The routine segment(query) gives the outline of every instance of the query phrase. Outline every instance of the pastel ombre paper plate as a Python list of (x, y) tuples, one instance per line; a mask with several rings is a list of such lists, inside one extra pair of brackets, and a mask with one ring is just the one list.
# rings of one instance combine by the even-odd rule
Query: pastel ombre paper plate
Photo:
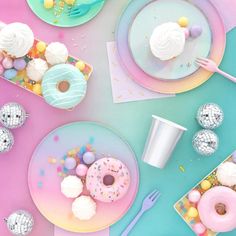
[[(139, 177), (138, 167), (134, 153), (127, 143), (124, 141), (111, 130), (99, 124), (90, 122), (76, 122), (57, 128), (45, 137), (35, 150), (30, 163), (28, 174), (28, 182), (31, 195), (34, 202), (38, 209), (46, 219), (56, 226), (68, 231), (80, 233), (93, 232), (104, 229), (117, 222), (128, 210), (131, 206), (135, 198), (138, 189)], [(63, 178), (60, 174), (61, 160), (69, 150), (88, 144), (90, 143), (98, 155), (109, 155), (122, 161), (129, 169), (131, 177), (131, 183), (128, 192), (124, 198), (113, 203), (102, 203), (97, 201), (97, 213), (93, 218), (87, 221), (81, 221), (74, 217), (71, 208), (72, 203), (75, 199), (68, 199), (60, 192), (60, 185)]]
[[(194, 72), (200, 68), (194, 63), (197, 57), (208, 57), (211, 48), (212, 38), (211, 31), (207, 19), (200, 9), (188, 2), (181, 0), (161, 0), (157, 1), (153, 1), (142, 9), (136, 16), (130, 28), (129, 37), (129, 45), (133, 58), (138, 66), (147, 74), (153, 77), (160, 79), (172, 80), (175, 79), (181, 79), (194, 73)], [(202, 30), (202, 34), (198, 37), (193, 39), (189, 36), (186, 40), (184, 50), (182, 54), (172, 60), (166, 61), (161, 61), (152, 54), (149, 43), (152, 33), (156, 26), (168, 22), (177, 22), (181, 16), (187, 17), (189, 22), (188, 28), (195, 25), (201, 26)], [(170, 6), (175, 10), (170, 13), (172, 14), (165, 14), (170, 10)]]
[[(177, 21), (172, 18), (172, 12), (178, 12), (180, 17), (186, 15), (186, 6), (189, 6), (189, 10), (193, 7), (197, 8), (196, 12), (200, 12), (208, 22), (211, 33), (211, 48), (208, 57), (215, 61), (219, 65), (224, 55), (226, 40), (226, 34), (222, 20), (216, 9), (209, 1), (195, 0), (155, 0), (157, 1), (149, 0), (134, 0), (128, 5), (123, 14), (118, 25), (116, 35), (118, 51), (120, 56), (121, 61), (124, 67), (131, 76), (133, 80), (142, 86), (153, 91), (163, 93), (172, 94), (186, 92), (199, 86), (208, 80), (212, 74), (209, 72), (202, 69), (193, 70), (190, 74), (182, 78), (171, 75), (174, 79), (166, 80), (162, 78), (155, 77), (152, 70), (149, 74), (144, 71), (148, 68), (141, 68), (140, 63), (140, 58), (137, 62), (137, 57), (130, 47), (130, 38), (136, 17), (139, 16), (142, 10), (151, 9), (149, 5), (152, 4), (156, 4), (156, 9), (158, 6), (157, 2), (168, 5), (163, 8), (169, 9), (163, 16), (167, 22), (169, 15), (169, 21)], [(156, 15), (157, 19), (161, 22), (162, 20), (160, 15)], [(170, 68), (171, 72), (175, 75), (176, 71), (172, 68)], [(203, 50), (203, 56), (207, 55), (207, 50)], [(172, 6), (177, 4), (179, 9), (177, 10)], [(183, 13), (181, 13), (181, 5), (183, 8)], [(191, 19), (191, 9), (189, 13)], [(145, 19), (142, 24), (146, 24)], [(191, 58), (191, 63), (193, 63), (193, 58)], [(191, 50), (189, 50), (189, 54), (191, 54)], [(141, 47), (146, 45), (140, 45)]]

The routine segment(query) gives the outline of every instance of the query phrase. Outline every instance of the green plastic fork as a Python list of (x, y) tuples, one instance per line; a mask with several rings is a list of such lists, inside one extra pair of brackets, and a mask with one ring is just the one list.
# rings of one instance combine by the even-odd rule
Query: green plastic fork
[(85, 3), (79, 4), (75, 6), (69, 11), (68, 16), (71, 17), (81, 17), (85, 15), (90, 11), (93, 6), (99, 3), (104, 2), (104, 0), (96, 0), (90, 3)]

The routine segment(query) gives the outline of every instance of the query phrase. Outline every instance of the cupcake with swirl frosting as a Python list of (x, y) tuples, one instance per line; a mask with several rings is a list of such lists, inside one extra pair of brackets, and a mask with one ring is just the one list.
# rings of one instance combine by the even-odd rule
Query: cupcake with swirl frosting
[(24, 56), (29, 52), (33, 45), (34, 41), (34, 35), (32, 31), (29, 27), (28, 25), (21, 23), (15, 22), (17, 23), (12, 23), (5, 26), (4, 26), (0, 32), (0, 50), (6, 53), (10, 56), (15, 58), (19, 58)]
[(150, 48), (153, 55), (163, 61), (166, 61), (174, 58), (178, 56), (184, 51), (185, 41), (185, 34), (184, 29), (180, 27), (177, 23), (169, 22), (158, 26), (155, 28), (152, 34), (149, 42), (150, 44)]

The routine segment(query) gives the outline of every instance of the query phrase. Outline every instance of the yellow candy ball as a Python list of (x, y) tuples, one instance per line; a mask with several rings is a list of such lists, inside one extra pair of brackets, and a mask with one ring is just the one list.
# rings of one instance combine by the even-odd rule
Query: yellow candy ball
[(38, 95), (41, 95), (42, 94), (41, 85), (39, 84), (35, 84), (33, 87), (33, 92)]
[(53, 8), (54, 4), (54, 1), (52, 0), (44, 0), (44, 7), (47, 9)]
[(72, 5), (75, 3), (75, 0), (63, 0), (67, 3), (65, 4)]
[(75, 64), (76, 68), (77, 68), (81, 71), (83, 71), (85, 67), (85, 63), (83, 61), (79, 61)]
[(210, 181), (206, 180), (205, 180), (201, 182), (201, 187), (203, 190), (207, 190), (211, 188), (211, 184)]
[(198, 210), (194, 207), (190, 207), (187, 213), (188, 216), (192, 218), (194, 218), (198, 216)]
[(46, 43), (45, 43), (41, 41), (42, 42), (38, 42), (36, 45), (37, 50), (41, 53), (45, 51), (46, 49)]
[(187, 17), (181, 17), (180, 19), (179, 17), (178, 24), (182, 27), (187, 27), (189, 23), (189, 21)]

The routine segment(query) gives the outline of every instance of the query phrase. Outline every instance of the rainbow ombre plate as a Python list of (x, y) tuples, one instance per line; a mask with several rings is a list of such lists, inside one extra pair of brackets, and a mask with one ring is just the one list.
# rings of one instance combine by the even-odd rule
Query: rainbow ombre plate
[[(117, 222), (128, 210), (131, 206), (135, 198), (138, 189), (139, 177), (138, 167), (134, 153), (127, 143), (125, 142), (111, 130), (99, 124), (91, 122), (75, 122), (56, 129), (46, 136), (38, 146), (34, 152), (30, 164), (28, 174), (28, 182), (31, 195), (34, 202), (38, 209), (46, 219), (56, 226), (68, 231), (82, 233), (98, 231), (104, 229)], [(97, 201), (97, 213), (93, 218), (87, 221), (81, 221), (74, 217), (71, 210), (71, 206), (74, 199), (68, 199), (60, 192), (60, 185), (63, 178), (58, 172), (58, 168), (61, 166), (60, 162), (68, 151), (80, 146), (80, 147), (89, 143), (91, 143), (97, 154), (104, 154), (109, 155), (122, 161), (129, 169), (131, 177), (131, 183), (128, 192), (124, 198), (113, 203), (102, 203)], [(52, 159), (56, 161), (49, 162)]]
[[(212, 73), (202, 69), (199, 69), (194, 73), (178, 80), (166, 80), (154, 78), (143, 71), (136, 63), (131, 53), (129, 45), (129, 33), (134, 20), (139, 13), (150, 4), (154, 2), (159, 1), (163, 4), (169, 4), (169, 10), (166, 15), (170, 16), (170, 19), (176, 21), (176, 19), (171, 19), (171, 13), (172, 8), (171, 1), (175, 2), (180, 0), (157, 0), (156, 1), (150, 0), (134, 0), (128, 5), (123, 14), (118, 25), (116, 35), (118, 51), (120, 56), (121, 61), (127, 71), (133, 80), (142, 86), (153, 91), (163, 93), (172, 94), (186, 92), (199, 86), (208, 80), (212, 74)], [(209, 1), (197, 0), (182, 0), (185, 9), (183, 15), (186, 11), (186, 6), (189, 5), (194, 6), (199, 9), (208, 21), (209, 26), (211, 30), (212, 40), (211, 51), (210, 49), (209, 57), (219, 65), (223, 57), (226, 43), (226, 34), (222, 20), (216, 9), (214, 7)], [(179, 8), (177, 12), (182, 12)], [(143, 23), (145, 25), (145, 19)]]

